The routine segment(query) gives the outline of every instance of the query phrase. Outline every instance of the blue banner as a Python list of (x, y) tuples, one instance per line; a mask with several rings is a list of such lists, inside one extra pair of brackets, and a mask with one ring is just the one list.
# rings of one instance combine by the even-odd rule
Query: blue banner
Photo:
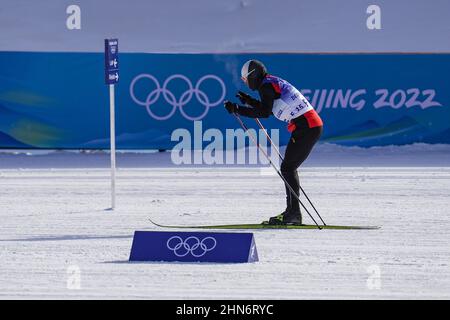
[[(178, 142), (171, 139), (174, 130), (184, 128), (194, 135), (194, 121), (201, 121), (202, 130), (217, 129), (225, 135), (225, 130), (238, 128), (238, 124), (223, 108), (223, 99), (235, 100), (236, 90), (248, 91), (240, 79), (240, 67), (246, 60), (254, 58), (264, 62), (270, 73), (282, 77), (301, 90), (320, 114), (324, 122), (324, 133), (320, 141), (353, 146), (374, 146), (420, 142), (433, 143), (450, 143), (450, 93), (448, 79), (450, 72), (450, 54), (162, 54), (120, 53), (121, 70), (120, 81), (116, 86), (116, 119), (117, 149), (170, 149)], [(0, 148), (109, 148), (109, 123), (108, 90), (104, 83), (104, 58), (102, 53), (64, 53), (0, 52)], [(284, 124), (273, 117), (263, 121), (267, 128), (280, 128), (280, 145), (286, 144), (289, 134)]]
[(258, 261), (258, 256), (253, 234), (249, 233), (198, 232), (167, 232), (145, 231), (136, 231), (134, 235), (129, 261), (168, 261), (191, 262), (206, 262), (239, 263), (254, 262)]

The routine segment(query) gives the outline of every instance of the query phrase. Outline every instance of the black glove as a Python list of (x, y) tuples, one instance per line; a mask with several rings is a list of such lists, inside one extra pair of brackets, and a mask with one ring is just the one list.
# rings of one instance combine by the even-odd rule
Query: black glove
[(237, 113), (238, 109), (238, 105), (235, 103), (231, 102), (227, 100), (225, 101), (224, 102), (224, 106), (229, 113)]
[(239, 92), (236, 95), (236, 96), (241, 102), (241, 103), (245, 104), (249, 104), (251, 103), (252, 97), (249, 95), (241, 91), (237, 91)]

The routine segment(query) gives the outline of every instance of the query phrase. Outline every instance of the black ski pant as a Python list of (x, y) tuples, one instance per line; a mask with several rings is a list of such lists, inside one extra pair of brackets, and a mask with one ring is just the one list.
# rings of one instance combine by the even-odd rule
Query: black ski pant
[[(284, 159), (281, 164), (281, 173), (287, 182), (295, 192), (298, 197), (299, 195), (299, 179), (297, 170), (302, 163), (306, 160), (315, 144), (319, 139), (322, 133), (323, 127), (319, 125), (318, 127), (308, 128), (298, 128), (293, 131), (286, 149)], [(286, 184), (286, 189), (287, 209), (292, 212), (300, 212), (300, 208), (298, 200), (292, 194)]]

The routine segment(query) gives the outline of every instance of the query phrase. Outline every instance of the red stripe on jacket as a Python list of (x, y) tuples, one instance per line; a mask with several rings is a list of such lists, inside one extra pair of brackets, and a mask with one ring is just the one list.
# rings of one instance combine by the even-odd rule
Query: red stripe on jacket
[[(309, 129), (310, 128), (316, 127), (323, 126), (323, 123), (320, 117), (317, 112), (314, 109), (309, 111), (302, 115), (307, 121)], [(288, 124), (287, 129), (290, 133), (291, 133), (296, 130), (296, 124), (291, 120)]]
[(304, 115), (308, 123), (309, 128), (317, 127), (319, 126), (323, 126), (323, 124), (322, 120), (316, 111), (314, 109), (305, 113)]
[(272, 85), (276, 93), (281, 94), (281, 89), (277, 83), (271, 82)]

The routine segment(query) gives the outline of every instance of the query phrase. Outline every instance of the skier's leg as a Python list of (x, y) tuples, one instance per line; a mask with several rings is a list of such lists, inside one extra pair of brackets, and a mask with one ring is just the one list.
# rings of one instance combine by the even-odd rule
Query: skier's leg
[[(281, 172), (283, 176), (295, 192), (298, 197), (299, 195), (299, 179), (297, 171), (298, 167), (307, 159), (313, 147), (320, 137), (322, 131), (322, 127), (314, 127), (302, 131), (297, 129), (292, 134), (286, 150), (284, 160), (281, 165)], [(291, 193), (288, 187), (286, 185), (286, 192), (288, 208), (290, 208), (289, 213), (295, 216), (300, 216), (300, 208), (299, 203), (295, 197)]]
[[(298, 177), (293, 159), (296, 153), (297, 145), (295, 143), (295, 139), (294, 140), (291, 134), (291, 137), (285, 151), (285, 156), (280, 168), (281, 173), (291, 187), (298, 196), (299, 193), (299, 182)], [(287, 208), (285, 212), (292, 211), (293, 207), (298, 211), (299, 207), (298, 201), (292, 195), (287, 185), (285, 184)]]

